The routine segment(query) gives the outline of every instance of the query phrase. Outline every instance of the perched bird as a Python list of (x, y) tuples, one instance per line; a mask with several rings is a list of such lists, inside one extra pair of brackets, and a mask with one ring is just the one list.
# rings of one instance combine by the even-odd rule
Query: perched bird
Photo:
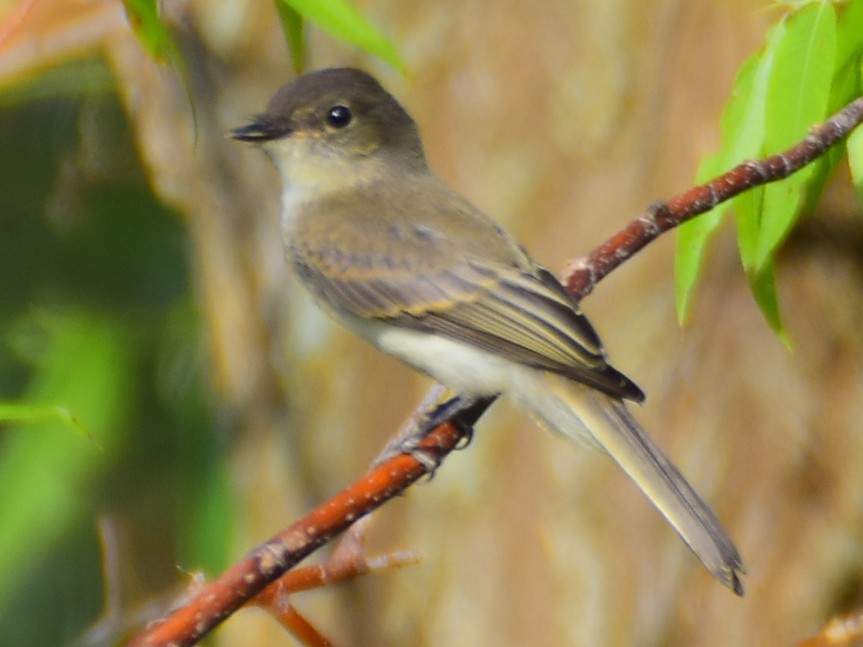
[(551, 273), (539, 266), (501, 227), (429, 171), (416, 124), (399, 103), (371, 76), (356, 69), (327, 69), (300, 76), (277, 92), (263, 115), (232, 133), (233, 138), (262, 145), (276, 166), (283, 182), (281, 229), (287, 260), (321, 305), (338, 320), (382, 350), (397, 357), (454, 390), (472, 396), (508, 395), (544, 426), (569, 438), (602, 447), (644, 492), (716, 578), (741, 596), (743, 561), (715, 515), (632, 417), (623, 401), (641, 402), (645, 396), (636, 384), (609, 364), (599, 337), (574, 300)]

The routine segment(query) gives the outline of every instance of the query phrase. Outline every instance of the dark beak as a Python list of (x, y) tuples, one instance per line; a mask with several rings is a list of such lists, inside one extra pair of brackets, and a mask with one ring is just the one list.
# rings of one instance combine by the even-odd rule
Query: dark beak
[(281, 138), (289, 134), (290, 129), (283, 124), (279, 124), (267, 119), (266, 116), (262, 116), (250, 124), (234, 129), (230, 133), (231, 137), (238, 140), (253, 143), (261, 143)]

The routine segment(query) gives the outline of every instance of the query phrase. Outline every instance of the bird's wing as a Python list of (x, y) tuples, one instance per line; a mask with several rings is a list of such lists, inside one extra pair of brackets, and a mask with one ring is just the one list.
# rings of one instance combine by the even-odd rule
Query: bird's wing
[[(469, 249), (453, 250), (453, 242), (427, 226), (410, 228), (393, 225), (373, 235), (359, 228), (349, 231), (331, 231), (306, 245), (292, 241), (290, 255), (297, 270), (317, 292), (319, 297), (337, 310), (459, 340), (534, 367), (559, 373), (618, 397), (641, 401), (645, 395), (631, 380), (608, 364), (600, 340), (588, 320), (580, 313), (576, 302), (549, 272), (529, 262), (520, 250), (506, 253), (480, 255)], [(421, 254), (410, 253), (411, 263), (403, 263), (390, 245), (384, 254), (378, 245), (384, 235), (399, 238), (395, 249), (419, 246)], [(353, 237), (350, 245), (339, 244), (345, 235)], [(346, 255), (345, 249), (355, 250), (355, 256)], [(297, 238), (309, 242), (309, 235)]]

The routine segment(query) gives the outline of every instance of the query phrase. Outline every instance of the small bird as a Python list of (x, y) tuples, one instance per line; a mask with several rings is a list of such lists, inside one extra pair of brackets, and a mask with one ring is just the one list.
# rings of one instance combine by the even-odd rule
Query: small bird
[(230, 134), (236, 139), (261, 145), (277, 168), (283, 184), (280, 226), (287, 260), (322, 307), (343, 324), (378, 347), (456, 391), (474, 397), (506, 394), (547, 428), (566, 437), (600, 447), (612, 457), (663, 514), (715, 578), (741, 596), (742, 558), (712, 511), (632, 417), (624, 400), (641, 402), (645, 396), (636, 384), (610, 365), (599, 337), (575, 301), (550, 272), (540, 266), (495, 222), (444, 183), (428, 168), (417, 126), (405, 109), (369, 74), (352, 68), (333, 68), (302, 75), (277, 91), (264, 114)]

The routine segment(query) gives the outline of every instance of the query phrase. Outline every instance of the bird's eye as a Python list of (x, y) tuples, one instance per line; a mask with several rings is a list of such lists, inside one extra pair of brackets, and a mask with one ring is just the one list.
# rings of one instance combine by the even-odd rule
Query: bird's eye
[(352, 113), (350, 109), (343, 105), (335, 105), (328, 110), (326, 118), (327, 124), (334, 128), (340, 129), (349, 125), (352, 120)]

